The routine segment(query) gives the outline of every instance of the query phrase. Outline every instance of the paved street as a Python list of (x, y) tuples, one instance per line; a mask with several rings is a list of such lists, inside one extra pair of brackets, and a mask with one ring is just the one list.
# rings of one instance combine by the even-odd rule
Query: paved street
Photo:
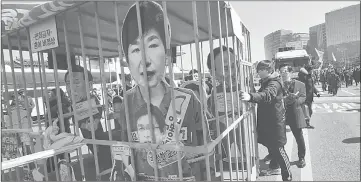
[[(321, 94), (321, 98), (316, 98), (313, 107), (314, 113), (311, 122), (315, 129), (303, 129), (306, 145), (306, 160), (307, 164), (305, 168), (300, 169), (294, 164), (298, 160), (297, 151), (297, 145), (291, 131), (287, 130), (287, 135), (288, 141), (285, 147), (291, 162), (291, 169), (294, 181), (327, 181), (331, 180), (342, 181), (360, 181), (360, 87), (353, 86), (346, 88), (342, 87), (337, 96), (330, 96), (326, 92)], [(281, 175), (275, 176), (259, 177), (258, 181), (281, 181)], [(262, 160), (267, 154), (267, 149), (263, 146), (259, 144), (260, 156)], [(267, 169), (268, 165), (264, 164), (264, 162), (260, 160), (261, 169)], [(318, 90), (322, 90), (318, 85)]]

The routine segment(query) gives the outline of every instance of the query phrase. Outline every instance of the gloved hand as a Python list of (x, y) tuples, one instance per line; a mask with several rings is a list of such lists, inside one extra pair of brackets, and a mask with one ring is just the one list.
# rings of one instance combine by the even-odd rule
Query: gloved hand
[(83, 138), (79, 136), (75, 136), (73, 135), (74, 134), (62, 132), (64, 133), (59, 133), (59, 128), (57, 125), (59, 119), (56, 119), (53, 123), (53, 125), (48, 127), (44, 133), (45, 137), (44, 138), (44, 148), (47, 149), (59, 149), (62, 147), (73, 144), (79, 143), (84, 140), (83, 139)]

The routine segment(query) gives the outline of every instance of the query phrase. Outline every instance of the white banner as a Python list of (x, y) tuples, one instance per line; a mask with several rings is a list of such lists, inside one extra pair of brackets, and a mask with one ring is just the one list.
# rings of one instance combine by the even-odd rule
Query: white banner
[(58, 47), (58, 35), (57, 30), (55, 17), (54, 17), (43, 21), (30, 27), (29, 31), (30, 33), (31, 44), (32, 52), (36, 52), (54, 48)]

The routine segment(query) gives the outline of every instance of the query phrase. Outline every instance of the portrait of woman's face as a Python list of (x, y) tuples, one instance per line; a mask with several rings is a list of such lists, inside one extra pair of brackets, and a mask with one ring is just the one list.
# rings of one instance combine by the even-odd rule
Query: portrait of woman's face
[[(141, 39), (139, 38), (133, 43), (129, 45), (128, 53), (129, 61), (129, 66), (131, 74), (137, 84), (144, 87), (148, 86), (152, 88), (158, 85), (164, 76), (166, 59), (165, 48), (159, 34), (155, 29), (150, 29), (144, 36), (144, 44), (145, 58), (147, 74), (147, 79), (144, 78), (144, 68), (142, 63), (143, 55), (141, 51)], [(148, 82), (148, 85), (145, 83)]]
[[(151, 125), (148, 118), (148, 115), (144, 115), (140, 117), (139, 118), (137, 121), (137, 127), (139, 139), (140, 143), (151, 143), (152, 141)], [(153, 120), (152, 118), (154, 130), (156, 141), (156, 143), (161, 143), (163, 140), (164, 135), (163, 134), (161, 131), (158, 123), (154, 116), (153, 115)]]

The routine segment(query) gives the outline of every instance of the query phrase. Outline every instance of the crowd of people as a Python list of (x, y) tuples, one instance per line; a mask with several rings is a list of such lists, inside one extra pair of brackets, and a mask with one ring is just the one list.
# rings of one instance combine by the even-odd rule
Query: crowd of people
[(347, 69), (346, 68), (340, 69), (336, 69), (332, 67), (325, 68), (320, 71), (319, 73), (314, 73), (314, 77), (317, 83), (321, 82), (323, 91), (328, 91), (328, 93), (334, 95), (332, 96), (336, 96), (339, 88), (344, 84), (346, 88), (353, 85), (355, 83), (357, 87), (360, 81), (360, 66), (356, 66), (358, 67)]

